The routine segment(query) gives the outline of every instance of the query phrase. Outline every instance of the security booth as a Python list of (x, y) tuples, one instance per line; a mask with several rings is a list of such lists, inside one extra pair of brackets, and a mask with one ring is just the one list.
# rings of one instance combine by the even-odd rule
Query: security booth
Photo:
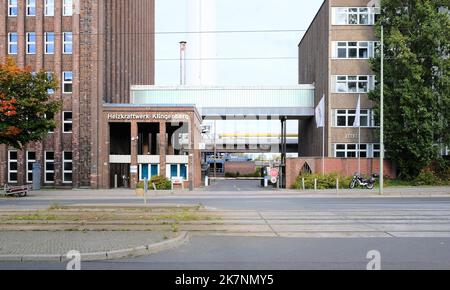
[(138, 183), (159, 176), (163, 176), (174, 182), (182, 182), (182, 188), (190, 188), (201, 187), (201, 155), (198, 147), (201, 140), (201, 118), (194, 106), (160, 106), (124, 105), (112, 105), (104, 104), (103, 109), (103, 125), (106, 129), (101, 143), (102, 161), (107, 173), (102, 176), (102, 183), (105, 188), (127, 187), (134, 189)]

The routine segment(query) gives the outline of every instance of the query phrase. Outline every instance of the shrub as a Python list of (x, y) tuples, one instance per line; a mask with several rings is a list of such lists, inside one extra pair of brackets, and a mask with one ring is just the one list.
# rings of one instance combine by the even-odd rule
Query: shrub
[[(171, 181), (167, 178), (163, 176), (154, 176), (148, 183), (148, 188), (149, 190), (153, 190), (153, 182), (155, 185), (157, 190), (170, 190), (172, 187)], [(137, 188), (142, 189), (144, 188), (144, 182), (142, 181), (138, 183)]]
[(302, 189), (302, 179), (305, 178), (305, 189), (314, 189), (314, 184), (316, 178), (317, 180), (317, 189), (321, 190), (322, 189), (336, 189), (336, 182), (339, 177), (339, 188), (344, 189), (348, 188), (351, 180), (351, 177), (342, 176), (336, 173), (333, 173), (324, 175), (320, 174), (301, 174), (297, 179), (293, 186), (293, 189)]
[(434, 172), (430, 171), (422, 171), (411, 183), (415, 186), (430, 186), (435, 185), (433, 186), (445, 184), (444, 183)]

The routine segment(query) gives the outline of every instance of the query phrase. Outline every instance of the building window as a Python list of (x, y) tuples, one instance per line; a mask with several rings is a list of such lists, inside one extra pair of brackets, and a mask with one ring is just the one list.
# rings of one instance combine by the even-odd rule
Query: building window
[(367, 93), (374, 88), (375, 82), (375, 76), (333, 76), (333, 83), (332, 81), (334, 87), (333, 91), (336, 93)]
[[(44, 116), (46, 120), (54, 120), (54, 116), (53, 114), (51, 115), (49, 114), (45, 114)], [(52, 134), (54, 133), (54, 130), (51, 130), (47, 133)]]
[(380, 158), (381, 154), (381, 145), (379, 144), (373, 144), (372, 149), (372, 154), (373, 158)]
[(333, 58), (342, 59), (368, 59), (374, 57), (376, 48), (377, 46), (377, 42), (362, 41), (356, 42), (352, 42), (341, 41), (337, 42), (333, 42)]
[(36, 33), (32, 32), (26, 34), (26, 53), (29, 54), (36, 54)]
[(73, 5), (72, 0), (63, 0), (63, 16), (72, 16), (73, 14)]
[(46, 151), (45, 154), (44, 167), (44, 182), (47, 184), (53, 184), (55, 180), (55, 164), (54, 152)]
[(47, 32), (44, 34), (45, 48), (45, 54), (54, 54), (55, 52), (55, 33), (53, 32)]
[(18, 16), (18, 0), (8, 0), (8, 16), (13, 17), (14, 17)]
[(74, 74), (70, 71), (64, 71), (63, 74), (63, 83), (62, 85), (63, 89), (63, 93), (67, 94), (68, 93), (72, 93), (73, 75)]
[(350, 7), (334, 7), (333, 10), (333, 22), (332, 20), (333, 25), (373, 25), (376, 23), (377, 17), (380, 13), (380, 8), (358, 7), (348, 8)]
[(8, 33), (8, 54), (12, 55), (16, 55), (18, 52), (18, 34), (16, 33)]
[(66, 112), (68, 111), (64, 112), (63, 113), (63, 133), (72, 133), (72, 127), (73, 123), (72, 116), (72, 112)]
[(36, 152), (31, 151), (27, 151), (26, 158), (27, 173), (26, 178), (27, 183), (32, 183), (33, 181), (33, 166), (35, 162), (36, 164)]
[(140, 171), (139, 169), (140, 174), (139, 178), (141, 182), (142, 181), (146, 179), (149, 180), (154, 177), (159, 175), (159, 165), (157, 164), (140, 164)]
[[(334, 144), (334, 154), (335, 158), (358, 158), (358, 144)], [(359, 150), (361, 158), (380, 158), (380, 144), (360, 144), (360, 150)]]
[(27, 0), (26, 3), (26, 15), (29, 16), (36, 16), (36, 0)]
[[(53, 81), (54, 76), (53, 72), (46, 72), (47, 78), (49, 82)], [(47, 93), (50, 94), (54, 94), (55, 92), (55, 90), (53, 89), (48, 89)]]
[(71, 184), (73, 180), (73, 162), (72, 158), (73, 158), (72, 152), (68, 152), (64, 151), (63, 154), (63, 183), (67, 184)]
[[(338, 109), (334, 111), (334, 126), (337, 127), (353, 127), (353, 126), (355, 122), (356, 114), (356, 110)], [(371, 110), (363, 109), (360, 112), (360, 121), (361, 127), (374, 127), (373, 119), (372, 117), (373, 113)]]
[(55, 6), (54, 0), (45, 0), (45, 8), (44, 15), (47, 16), (54, 16), (55, 9), (54, 5)]
[(18, 181), (18, 151), (9, 151), (8, 154), (8, 183), (17, 183)]
[(63, 53), (66, 54), (72, 54), (73, 50), (73, 39), (72, 32), (64, 32), (63, 35)]
[(188, 180), (188, 165), (186, 164), (171, 164), (170, 166), (169, 164), (168, 178), (172, 179), (177, 178), (181, 178), (184, 180)]

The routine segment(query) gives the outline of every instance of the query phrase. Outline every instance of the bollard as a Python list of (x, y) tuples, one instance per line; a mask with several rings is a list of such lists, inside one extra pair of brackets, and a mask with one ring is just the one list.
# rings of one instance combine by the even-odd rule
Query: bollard
[(317, 177), (314, 181), (314, 189), (316, 193), (317, 191)]
[(117, 189), (118, 187), (118, 177), (116, 173), (114, 176), (114, 188)]
[(336, 181), (336, 190), (339, 195), (339, 178), (337, 178)]
[(144, 203), (147, 204), (147, 200), (148, 184), (148, 180), (146, 177), (144, 180)]
[(302, 186), (304, 192), (306, 189), (305, 182), (305, 178), (302, 178)]
[(207, 176), (205, 176), (205, 187), (208, 187), (209, 185), (209, 177)]

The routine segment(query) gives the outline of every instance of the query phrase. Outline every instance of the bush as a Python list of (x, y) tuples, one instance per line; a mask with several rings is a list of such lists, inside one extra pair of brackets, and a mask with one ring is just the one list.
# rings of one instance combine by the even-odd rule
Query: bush
[(293, 186), (293, 189), (302, 189), (302, 179), (305, 178), (305, 189), (314, 189), (314, 184), (316, 178), (317, 180), (317, 189), (321, 190), (324, 189), (336, 189), (336, 182), (339, 177), (339, 189), (348, 189), (351, 179), (351, 177), (342, 176), (336, 173), (332, 173), (330, 174), (323, 175), (319, 174), (303, 174), (299, 176)]
[(411, 183), (415, 186), (430, 186), (443, 185), (444, 181), (439, 178), (434, 172), (430, 171), (422, 171)]
[[(171, 181), (165, 177), (163, 176), (154, 176), (148, 183), (148, 188), (149, 190), (153, 190), (153, 182), (155, 185), (157, 190), (171, 190), (172, 186)], [(142, 181), (138, 183), (137, 188), (143, 189), (144, 187), (144, 182)]]

